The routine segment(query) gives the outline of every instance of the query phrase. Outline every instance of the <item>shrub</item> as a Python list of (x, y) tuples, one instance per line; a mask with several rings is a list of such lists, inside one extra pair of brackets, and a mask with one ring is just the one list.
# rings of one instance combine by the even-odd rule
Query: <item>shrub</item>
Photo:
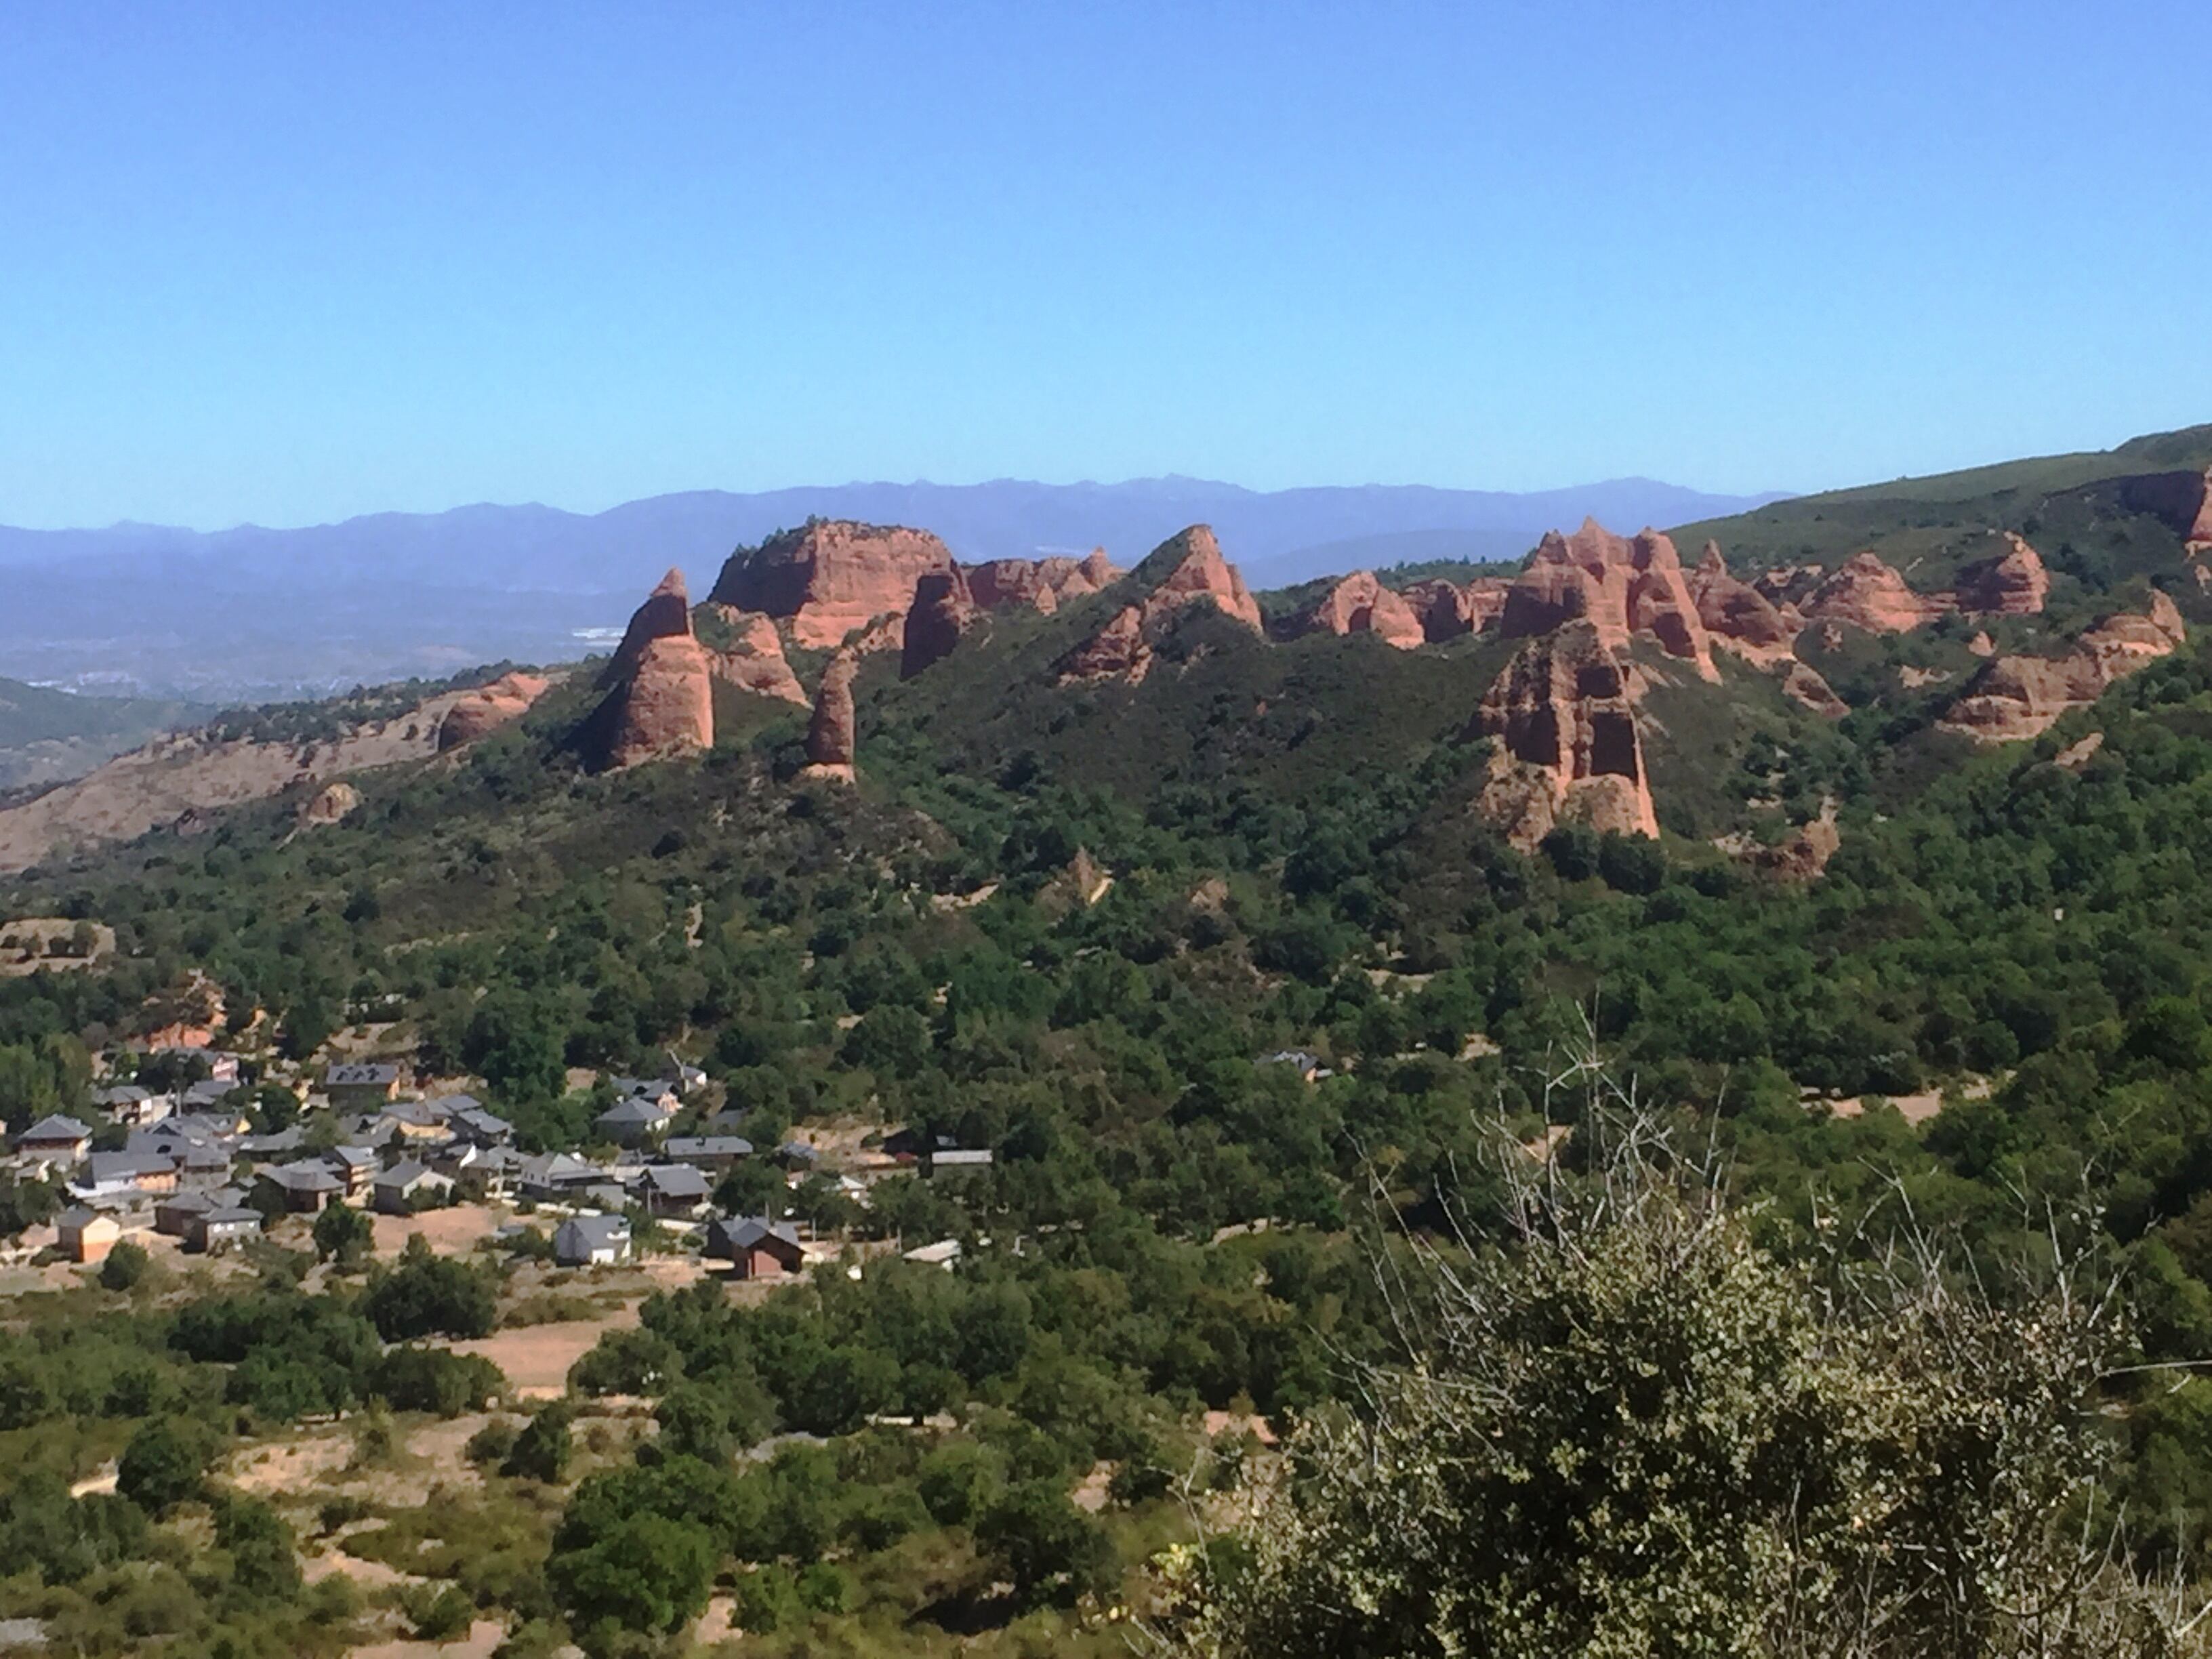
[(180, 1419), (167, 1419), (147, 1423), (134, 1434), (118, 1460), (117, 1486), (118, 1493), (157, 1517), (200, 1493), (212, 1456), (212, 1448), (198, 1426)]
[(145, 1247), (126, 1239), (115, 1244), (102, 1262), (99, 1274), (100, 1284), (110, 1291), (126, 1292), (143, 1281), (150, 1267), (150, 1257)]
[(1516, 1187), (1513, 1243), (1455, 1265), (1432, 1255), (1415, 1351), (1400, 1362), (1364, 1366), (1358, 1390), (1372, 1413), (1310, 1416), (1291, 1444), (1292, 1477), (1262, 1489), (1258, 1513), (1231, 1552), (1176, 1555), (1168, 1577), (1188, 1591), (1184, 1650), (1228, 1658), (1294, 1651), (1322, 1658), (1444, 1651), (1541, 1656), (1712, 1653), (1918, 1656), (2165, 1652), (2156, 1607), (2069, 1515), (2110, 1455), (2094, 1414), (2097, 1381), (2124, 1337), (2113, 1306), (2077, 1262), (2000, 1302), (1910, 1237), (1870, 1260), (1786, 1263), (1759, 1247), (1753, 1220), (1638, 1121), (1612, 1126), (1593, 1111), (1577, 1137), (1600, 1150), (1586, 1181)]

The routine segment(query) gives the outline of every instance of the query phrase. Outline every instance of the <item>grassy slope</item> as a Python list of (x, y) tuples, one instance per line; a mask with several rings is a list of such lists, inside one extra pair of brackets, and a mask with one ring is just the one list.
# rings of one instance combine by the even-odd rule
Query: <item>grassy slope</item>
[(2095, 585), (2172, 566), (2180, 550), (2171, 529), (2142, 515), (2117, 514), (2075, 492), (2107, 478), (2212, 465), (2212, 425), (2135, 439), (2110, 451), (2028, 459), (1796, 498), (1729, 518), (1686, 524), (1671, 532), (1690, 557), (1708, 538), (1719, 541), (1733, 568), (1741, 570), (1796, 561), (1834, 565), (1860, 549), (1874, 549), (1924, 590), (1945, 586), (1959, 567), (1990, 551), (1994, 530), (2010, 529), (2027, 534), (2057, 571), (2075, 567), (2077, 578)]

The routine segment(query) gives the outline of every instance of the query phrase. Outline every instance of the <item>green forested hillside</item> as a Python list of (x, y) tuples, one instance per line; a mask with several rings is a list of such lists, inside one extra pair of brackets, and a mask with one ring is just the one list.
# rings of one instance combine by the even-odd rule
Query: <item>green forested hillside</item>
[[(1990, 1277), (2046, 1248), (2039, 1196), (2085, 1209), (2136, 1307), (2128, 1365), (2212, 1361), (2212, 656), (2197, 641), (2028, 743), (1981, 750), (1926, 730), (1942, 692), (1899, 669), (1963, 675), (1973, 659), (1946, 631), (1845, 642), (1825, 667), (1855, 709), (1832, 726), (1732, 665), (1712, 688), (1656, 661), (1646, 713), (1662, 842), (1562, 832), (1524, 858), (1473, 813), (1486, 752), (1468, 720), (1505, 652), (1485, 639), (1399, 654), (1365, 637), (1265, 644), (1201, 609), (1180, 619), (1139, 686), (1060, 687), (1054, 664), (1126, 595), (1111, 592), (1046, 617), (996, 617), (913, 681), (874, 659), (860, 681), (858, 787), (799, 781), (801, 712), (736, 697), (709, 756), (590, 777), (569, 744), (589, 695), (573, 684), (457, 757), (359, 775), (360, 808), (309, 833), (280, 799), (22, 878), (4, 908), (113, 926), (112, 969), (0, 981), (0, 1103), (12, 1127), (82, 1101), (85, 1051), (147, 1027), (179, 981), (205, 972), (272, 1075), (349, 1025), (480, 1089), (533, 1152), (587, 1145), (600, 1098), (568, 1088), (567, 1066), (647, 1074), (671, 1049), (700, 1063), (757, 1149), (804, 1130), (915, 1134), (995, 1156), (957, 1182), (896, 1175), (863, 1207), (818, 1181), (792, 1200), (835, 1240), (959, 1243), (958, 1272), (891, 1261), (750, 1300), (707, 1286), (657, 1296), (572, 1374), (579, 1398), (651, 1399), (658, 1438), (591, 1442), (548, 1409), (450, 1503), (380, 1500), (349, 1523), (373, 1559), (419, 1562), (532, 1642), (623, 1650), (618, 1631), (688, 1618), (718, 1584), (764, 1652), (1121, 1651), (1118, 1608), (1147, 1595), (1146, 1559), (1188, 1531), (1185, 1479), (1229, 1488), (1252, 1416), (1274, 1431), (1355, 1394), (1356, 1366), (1398, 1351), (1392, 1272), (1414, 1237), (1451, 1255), (1506, 1240), (1495, 1136), (1539, 1147), (1582, 1120), (1583, 1093), (1553, 1086), (1587, 1036), (1657, 1118), (1712, 1151), (1779, 1261), (1809, 1261), (1821, 1239), (1880, 1239), (1902, 1212)], [(396, 1310), (453, 1298), (407, 1261), (352, 1279), (276, 1253), (216, 1299), (21, 1306), (0, 1340), (0, 1441), (27, 1468), (76, 1479), (153, 1424), (229, 1445), (327, 1409), (432, 1410), (442, 1388), (379, 1348)], [(2106, 1498), (2126, 1506), (2124, 1556), (2192, 1579), (2212, 1506), (2212, 1386), (2188, 1371), (2126, 1371), (2096, 1382)], [(118, 1652), (106, 1601), (171, 1531), (23, 1481), (8, 1513), (86, 1541), (0, 1587)], [(2094, 530), (2067, 604), (2089, 607), (2149, 574), (2197, 607), (2172, 538), (2128, 569), (2130, 523), (2085, 506)], [(1801, 822), (1833, 801), (1843, 846), (1818, 882), (1786, 884), (1712, 843)], [(253, 1603), (275, 1646), (332, 1646), (347, 1613), (278, 1583)], [(1931, 508), (1959, 526), (2073, 509), (1993, 491)], [(173, 1628), (204, 1631), (243, 1591), (179, 1575)], [(781, 1201), (757, 1160), (722, 1180), (728, 1208)], [(1999, 630), (2024, 645), (2057, 621), (2017, 617)], [(1774, 508), (1717, 530), (1734, 553)], [(1570, 1133), (1558, 1167), (1571, 1181), (1587, 1156)]]

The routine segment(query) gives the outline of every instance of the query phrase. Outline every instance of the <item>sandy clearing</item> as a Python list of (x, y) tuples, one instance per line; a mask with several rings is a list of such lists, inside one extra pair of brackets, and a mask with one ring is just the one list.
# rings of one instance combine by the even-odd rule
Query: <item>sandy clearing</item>
[(258, 1494), (300, 1492), (346, 1467), (352, 1460), (356, 1448), (350, 1433), (323, 1433), (286, 1443), (264, 1443), (243, 1449), (230, 1459), (227, 1480), (240, 1491)]
[(500, 1367), (517, 1395), (526, 1400), (555, 1398), (565, 1392), (568, 1370), (609, 1330), (629, 1328), (638, 1324), (638, 1304), (631, 1300), (599, 1320), (559, 1322), (498, 1332), (489, 1337), (451, 1343), (452, 1352), (482, 1356)]
[(465, 1254), (489, 1237), (508, 1218), (504, 1213), (480, 1205), (459, 1205), (403, 1217), (379, 1213), (372, 1216), (374, 1247), (380, 1256), (398, 1255), (411, 1236), (423, 1237), (434, 1254), (444, 1255)]
[(506, 1626), (499, 1621), (477, 1618), (467, 1635), (443, 1644), (401, 1638), (356, 1646), (349, 1650), (354, 1659), (489, 1659), (506, 1638)]
[(697, 1644), (707, 1645), (734, 1639), (744, 1634), (734, 1623), (735, 1599), (721, 1594), (710, 1598), (708, 1607), (695, 1625), (691, 1638)]

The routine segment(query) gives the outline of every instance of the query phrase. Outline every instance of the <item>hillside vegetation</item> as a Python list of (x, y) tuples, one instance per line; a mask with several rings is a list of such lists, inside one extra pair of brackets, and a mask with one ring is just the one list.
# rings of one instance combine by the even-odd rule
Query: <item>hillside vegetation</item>
[[(1563, 824), (1523, 854), (1475, 810), (1495, 749), (1473, 717), (1516, 643), (1482, 633), (1400, 652), (1366, 635), (1272, 641), (1200, 603), (1165, 618), (1142, 680), (1062, 684), (1067, 653), (1160, 576), (1145, 568), (1053, 611), (992, 611), (943, 660), (902, 681), (891, 652), (861, 661), (855, 785), (805, 776), (807, 712), (719, 684), (707, 752), (589, 773), (576, 739), (599, 693), (578, 674), (466, 748), (351, 774), (357, 805), (303, 829), (308, 785), (45, 862), (0, 889), (0, 909), (112, 927), (99, 969), (0, 981), (0, 1108), (12, 1129), (87, 1103), (90, 1056), (168, 1023), (180, 988), (205, 975), (275, 1122), (336, 1037), (483, 1097), (528, 1152), (600, 1151), (589, 1073), (653, 1077), (673, 1053), (706, 1074), (678, 1129), (733, 1111), (751, 1146), (988, 1150), (982, 1168), (880, 1167), (864, 1194), (750, 1158), (714, 1176), (722, 1211), (791, 1210), (823, 1263), (786, 1287), (672, 1279), (585, 1352), (558, 1404), (514, 1399), (442, 1492), (362, 1483), (357, 1513), (303, 1486), (242, 1496), (235, 1471), (328, 1410), (386, 1425), (362, 1468), (511, 1382), (406, 1355), (528, 1328), (530, 1296), (589, 1297), (599, 1270), (544, 1279), (519, 1234), (441, 1267), (281, 1224), (227, 1278), (79, 1282), (0, 1304), (3, 1520), (40, 1539), (0, 1599), (98, 1653), (163, 1632), (252, 1628), (259, 1651), (337, 1651), (362, 1636), (362, 1603), (289, 1576), (293, 1545), (403, 1566), (425, 1581), (371, 1594), (378, 1617), (498, 1620), (518, 1651), (641, 1652), (719, 1618), (751, 1653), (1121, 1653), (1133, 1620), (1198, 1652), (1714, 1652), (1888, 1655), (2197, 1651), (2143, 1586), (2212, 1583), (2212, 654), (2204, 629), (2025, 742), (1978, 745), (1935, 724), (1991, 646), (2056, 650), (2089, 617), (2166, 592), (2193, 622), (2209, 614), (2172, 527), (2071, 490), (2203, 448), (2204, 434), (1888, 494), (1792, 503), (1711, 526), (1735, 565), (1914, 545), (1930, 572), (2004, 528), (2075, 546), (2041, 611), (1810, 647), (1849, 711), (1830, 720), (1734, 656), (1709, 681), (1642, 638), (1633, 646), (1658, 840)], [(1495, 1470), (1439, 1389), (1557, 1410)], [(1760, 853), (1825, 811), (1841, 842), (1817, 878)], [(119, 1499), (68, 1495), (127, 1446), (140, 1449)], [(2019, 1613), (2021, 1585), (2063, 1582), (2065, 1629)], [(57, 1196), (28, 1179), (0, 1188), (18, 1223)], [(1642, 1568), (1619, 1545), (1627, 1509), (1650, 1522)], [(1637, 1159), (1609, 1163), (1607, 1122), (1638, 1124)], [(899, 1253), (957, 1243), (952, 1270)], [(2095, 1329), (2057, 1321), (2097, 1295)]]

